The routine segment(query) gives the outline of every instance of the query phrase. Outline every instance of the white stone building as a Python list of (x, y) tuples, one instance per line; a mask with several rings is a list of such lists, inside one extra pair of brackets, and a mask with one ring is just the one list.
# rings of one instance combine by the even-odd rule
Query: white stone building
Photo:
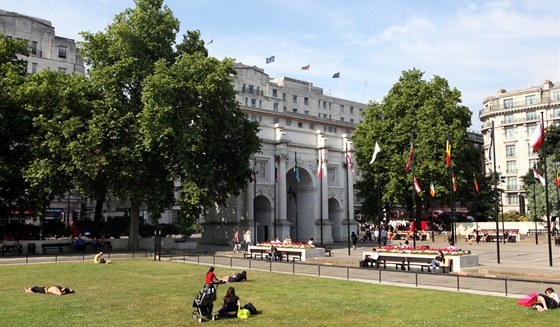
[[(237, 91), (237, 100), (250, 120), (259, 122), (261, 128), (259, 134), (262, 141), (262, 148), (251, 164), (256, 172), (256, 184), (249, 183), (240, 196), (230, 201), (227, 207), (213, 207), (203, 221), (204, 230), (203, 241), (210, 243), (230, 243), (235, 229), (245, 232), (248, 228), (252, 234), (253, 242), (289, 237), (294, 241), (304, 242), (313, 237), (316, 243), (348, 240), (348, 230), (356, 231), (355, 215), (359, 212), (359, 203), (355, 200), (353, 188), (354, 180), (359, 177), (359, 170), (347, 173), (345, 161), (346, 148), (353, 159), (350, 137), (357, 123), (361, 122), (365, 104), (332, 97), (324, 94), (322, 89), (308, 82), (285, 77), (271, 78), (260, 68), (236, 64), (237, 75), (233, 77), (234, 87)], [(318, 178), (319, 160), (323, 162), (323, 178)], [(297, 155), (299, 178), (297, 183), (294, 169)]]
[(83, 61), (79, 54), (78, 49), (74, 40), (55, 35), (55, 30), (50, 21), (43, 19), (6, 11), (0, 9), (0, 34), (19, 40), (23, 39), (29, 41), (29, 48), (30, 56), (24, 57), (28, 62), (27, 73), (34, 74), (46, 69), (68, 73), (75, 73), (84, 74), (85, 70)]
[(485, 165), (487, 173), (493, 171), (493, 161), (489, 160), (488, 153), (490, 142), (490, 134), (492, 123), (494, 123), (496, 169), (504, 178), (504, 182), (498, 186), (504, 190), (502, 200), (504, 212), (518, 212), (526, 215), (525, 195), (521, 179), (538, 161), (538, 155), (533, 153), (528, 141), (541, 120), (541, 113), (543, 114), (545, 127), (560, 123), (560, 83), (554, 84), (546, 79), (542, 85), (511, 91), (499, 89), (497, 95), (485, 98), (483, 102), (483, 109), (479, 112), (479, 117), (482, 123), (482, 133), (484, 138), (485, 158)]

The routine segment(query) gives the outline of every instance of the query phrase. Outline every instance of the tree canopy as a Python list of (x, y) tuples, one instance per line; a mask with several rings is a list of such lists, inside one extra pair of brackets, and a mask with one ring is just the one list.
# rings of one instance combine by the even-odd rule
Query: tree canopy
[(29, 102), (28, 107), (35, 117), (33, 122), (36, 133), (31, 143), (35, 158), (26, 171), (26, 176), (36, 190), (51, 193), (62, 192), (72, 186), (101, 203), (109, 193), (131, 203), (129, 248), (138, 247), (138, 230), (141, 204), (145, 203), (151, 218), (157, 221), (164, 209), (179, 201), (183, 218), (193, 222), (212, 203), (224, 203), (227, 197), (238, 194), (250, 178), (249, 158), (260, 149), (257, 123), (248, 121), (236, 102), (231, 77), (235, 72), (232, 59), (219, 60), (210, 58), (198, 31), (188, 31), (180, 45), (174, 44), (180, 23), (162, 0), (136, 0), (136, 7), (118, 14), (103, 32), (82, 32), (81, 54), (89, 68), (87, 76), (66, 75), (55, 72), (44, 72), (30, 77), (25, 89)]
[[(27, 62), (17, 55), (28, 55), (27, 43), (23, 40), (17, 41), (0, 34), (0, 215), (11, 215), (11, 207), (32, 209), (36, 207), (32, 198), (26, 195), (28, 185), (22, 174), (22, 169), (31, 158), (31, 153), (29, 149), (29, 139), (32, 134), (32, 116), (24, 108), (25, 99), (23, 95), (22, 88), (25, 82)], [(19, 210), (22, 215), (24, 210)]]
[[(546, 155), (547, 167), (547, 180), (549, 196), (549, 211), (550, 217), (560, 216), (560, 206), (559, 193), (556, 184), (556, 174), (558, 173), (560, 178), (560, 149), (557, 144), (560, 144), (560, 126), (556, 125), (549, 126), (545, 133), (544, 145), (538, 150), (539, 160), (535, 168), (540, 175), (544, 177), (544, 158)], [(522, 177), (524, 189), (526, 194), (526, 200), (528, 215), (531, 221), (540, 220), (546, 216), (546, 196), (545, 188), (534, 176), (532, 169)]]
[[(377, 216), (377, 184), (381, 185), (381, 204), (387, 211), (399, 205), (405, 206), (411, 213), (412, 207), (413, 175), (411, 170), (405, 173), (405, 168), (410, 151), (412, 141), (414, 148), (414, 174), (423, 190), (416, 196), (418, 210), (431, 203), (429, 191), (432, 181), (436, 190), (436, 202), (448, 203), (451, 187), (451, 171), (446, 165), (445, 155), (448, 136), (451, 142), (451, 167), (457, 184), (456, 201), (457, 205), (474, 202), (474, 185), (473, 176), (477, 176), (480, 186), (487, 184), (482, 175), (481, 154), (472, 145), (468, 138), (467, 129), (470, 125), (471, 113), (467, 107), (461, 105), (461, 92), (451, 87), (444, 78), (437, 76), (428, 81), (423, 79), (424, 73), (416, 69), (406, 70), (380, 103), (371, 103), (364, 113), (363, 122), (359, 124), (352, 137), (355, 146), (357, 161), (363, 173), (363, 179), (356, 184), (360, 196), (363, 200), (362, 214), (372, 218)], [(373, 164), (369, 164), (377, 141), (381, 150)]]

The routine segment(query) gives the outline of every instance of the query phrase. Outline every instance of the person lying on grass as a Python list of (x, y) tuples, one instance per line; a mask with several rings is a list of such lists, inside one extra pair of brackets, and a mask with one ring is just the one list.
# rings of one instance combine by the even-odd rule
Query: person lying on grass
[(58, 286), (53, 286), (42, 287), (38, 286), (30, 287), (25, 287), (25, 293), (32, 293), (47, 294), (62, 295), (74, 293), (76, 292), (75, 290), (65, 287)]
[(231, 275), (221, 278), (222, 281), (230, 283), (235, 282), (246, 282), (247, 280), (247, 275), (246, 271), (242, 271), (241, 273), (237, 272), (235, 272)]

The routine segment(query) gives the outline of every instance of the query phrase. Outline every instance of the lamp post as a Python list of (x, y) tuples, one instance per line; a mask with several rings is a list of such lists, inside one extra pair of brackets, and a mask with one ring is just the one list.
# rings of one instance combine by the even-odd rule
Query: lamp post
[(296, 241), (298, 241), (299, 243), (298, 234), (298, 211), (297, 194), (297, 190), (293, 189), (291, 188), (293, 187), (289, 187), (288, 192), (288, 194), (292, 196), (294, 200), (295, 207), (295, 211), (296, 229)]

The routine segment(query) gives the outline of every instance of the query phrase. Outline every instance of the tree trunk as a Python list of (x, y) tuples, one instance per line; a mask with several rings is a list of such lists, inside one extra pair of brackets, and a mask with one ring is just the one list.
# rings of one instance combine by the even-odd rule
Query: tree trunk
[(139, 214), (141, 201), (135, 200), (131, 200), (130, 219), (130, 228), (129, 233), (128, 250), (137, 250), (139, 247)]
[(99, 226), (100, 221), (101, 223), (103, 205), (104, 201), (103, 199), (96, 199), (96, 203), (94, 217), (94, 221), (96, 226)]

